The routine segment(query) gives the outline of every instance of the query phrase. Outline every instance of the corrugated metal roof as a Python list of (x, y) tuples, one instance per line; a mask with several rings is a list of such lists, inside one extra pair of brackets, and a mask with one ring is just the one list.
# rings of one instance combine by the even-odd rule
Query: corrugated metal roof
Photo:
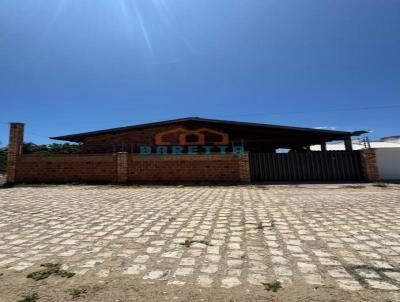
[(288, 130), (297, 131), (302, 131), (312, 133), (329, 134), (345, 136), (355, 136), (363, 134), (369, 131), (357, 131), (353, 132), (339, 131), (320, 129), (287, 126), (266, 124), (248, 122), (244, 122), (224, 120), (211, 119), (196, 117), (186, 117), (188, 118), (183, 118), (143, 124), (115, 128), (96, 131), (73, 134), (53, 137), (49, 137), (52, 139), (80, 142), (86, 137), (99, 135), (106, 134), (110, 134), (127, 131), (135, 129), (148, 128), (152, 127), (178, 123), (189, 122), (202, 122), (213, 123), (221, 125), (232, 125), (253, 127), (264, 128)]

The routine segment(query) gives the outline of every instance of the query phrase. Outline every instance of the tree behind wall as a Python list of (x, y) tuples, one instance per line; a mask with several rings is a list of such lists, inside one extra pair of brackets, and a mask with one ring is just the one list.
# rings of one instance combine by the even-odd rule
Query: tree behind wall
[(7, 163), (7, 148), (3, 147), (5, 148), (0, 148), (0, 173), (1, 173), (5, 172)]
[[(66, 154), (81, 153), (83, 149), (81, 145), (75, 144), (71, 144), (67, 143), (63, 144), (36, 145), (36, 144), (30, 142), (28, 143), (24, 143), (23, 148), (23, 153), (26, 154), (52, 153), (61, 154)], [(2, 147), (4, 148), (0, 148), (0, 173), (4, 173), (6, 171), (7, 161), (7, 147)]]

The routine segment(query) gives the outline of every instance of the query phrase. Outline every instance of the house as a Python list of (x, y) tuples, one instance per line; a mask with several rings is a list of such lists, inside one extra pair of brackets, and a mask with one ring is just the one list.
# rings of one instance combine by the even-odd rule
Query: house
[[(264, 181), (358, 181), (363, 180), (374, 181), (378, 179), (374, 151), (370, 149), (361, 151), (353, 150), (351, 141), (353, 136), (359, 136), (367, 131), (338, 131), (299, 127), (189, 117), (184, 118), (60, 136), (50, 137), (54, 139), (82, 144), (84, 152), (80, 154), (21, 154), (25, 124), (11, 122), (8, 164), (7, 171), (8, 182), (110, 182), (127, 183), (150, 182), (237, 182)], [(341, 140), (347, 152), (327, 152), (327, 143)], [(310, 147), (318, 144), (323, 152), (311, 152)], [(289, 149), (290, 153), (282, 154), (276, 152), (282, 148)]]

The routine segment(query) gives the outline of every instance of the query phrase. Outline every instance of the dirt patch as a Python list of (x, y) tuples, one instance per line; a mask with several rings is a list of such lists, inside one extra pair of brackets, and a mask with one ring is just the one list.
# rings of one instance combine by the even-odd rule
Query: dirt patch
[(37, 281), (27, 278), (25, 273), (4, 272), (0, 279), (0, 302), (14, 302), (36, 293), (38, 297), (37, 301), (42, 302), (67, 301), (116, 302), (139, 301), (153, 302), (166, 301), (223, 301), (230, 302), (253, 301), (300, 302), (326, 301), (333, 302), (345, 301), (349, 302), (370, 301), (396, 301), (393, 293), (367, 290), (355, 291), (345, 291), (334, 287), (322, 286), (311, 286), (302, 284), (284, 285), (276, 292), (266, 290), (264, 286), (240, 286), (228, 289), (218, 287), (204, 288), (194, 285), (176, 286), (168, 285), (166, 281), (147, 281), (129, 276), (102, 279), (91, 276), (75, 276), (69, 279), (60, 278), (53, 276), (43, 280)]

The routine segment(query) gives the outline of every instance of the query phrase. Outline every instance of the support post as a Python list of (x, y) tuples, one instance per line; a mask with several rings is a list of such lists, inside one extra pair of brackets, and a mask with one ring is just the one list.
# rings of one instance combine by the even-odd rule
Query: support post
[(324, 142), (320, 144), (321, 150), (323, 152), (327, 152), (327, 146), (326, 142)]
[(348, 151), (353, 151), (352, 142), (351, 137), (347, 137), (344, 141), (345, 146), (345, 150)]
[(128, 179), (128, 153), (126, 152), (118, 152), (116, 156), (117, 156), (117, 182), (122, 184), (123, 183), (127, 183)]
[(379, 169), (377, 164), (376, 155), (375, 149), (365, 149), (360, 151), (361, 164), (365, 179), (370, 182), (378, 182), (380, 179), (379, 173)]
[(16, 176), (17, 162), (19, 158), (22, 154), (23, 141), (24, 135), (24, 123), (15, 122), (10, 123), (9, 142), (8, 148), (7, 165), (7, 173), (6, 182), (11, 184), (16, 182)]
[(249, 155), (246, 151), (245, 153), (241, 155), (236, 155), (238, 156), (239, 172), (239, 178), (240, 182), (245, 183), (249, 183), (251, 182), (251, 178), (249, 160)]

